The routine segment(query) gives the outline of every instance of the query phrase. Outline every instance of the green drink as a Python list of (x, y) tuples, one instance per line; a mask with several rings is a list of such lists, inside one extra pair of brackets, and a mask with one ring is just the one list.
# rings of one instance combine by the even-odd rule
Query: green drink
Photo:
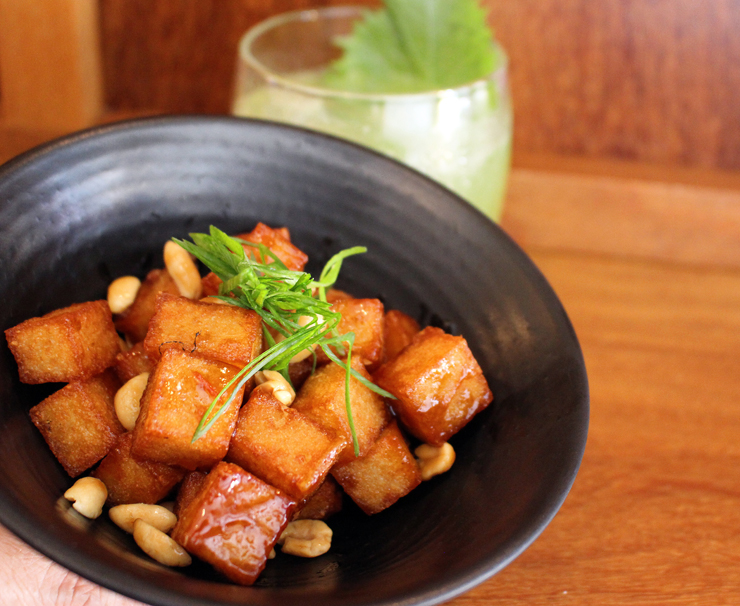
[(336, 8), (285, 14), (268, 20), (254, 28), (242, 39), (233, 114), (273, 120), (302, 126), (344, 138), (369, 147), (403, 162), (447, 186), (495, 220), (500, 219), (510, 159), (512, 118), (505, 62), (489, 76), (462, 87), (418, 93), (387, 94), (359, 93), (325, 87), (324, 70), (341, 52), (334, 43), (336, 36), (346, 35), (361, 14), (356, 8)]

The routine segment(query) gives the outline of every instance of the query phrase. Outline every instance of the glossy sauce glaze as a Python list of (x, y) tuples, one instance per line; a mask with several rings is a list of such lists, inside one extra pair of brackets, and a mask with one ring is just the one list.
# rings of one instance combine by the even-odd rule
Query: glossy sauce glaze
[(171, 536), (189, 552), (213, 565), (233, 581), (244, 585), (252, 584), (263, 570), (270, 552), (292, 516), (296, 503), (276, 489), (235, 465), (221, 461), (210, 473), (198, 493), (182, 512)]

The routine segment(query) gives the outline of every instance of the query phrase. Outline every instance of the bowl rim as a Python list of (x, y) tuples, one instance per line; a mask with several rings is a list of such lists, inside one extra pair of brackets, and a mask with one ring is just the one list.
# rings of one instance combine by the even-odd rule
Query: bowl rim
[[(88, 140), (115, 137), (118, 133), (161, 127), (175, 127), (180, 124), (197, 125), (210, 125), (249, 124), (290, 131), (298, 131), (310, 137), (328, 139), (341, 146), (347, 146), (376, 157), (395, 166), (394, 170), (402, 169), (445, 192), (451, 203), (473, 213), (510, 246), (517, 250), (531, 264), (531, 268), (559, 306), (564, 320), (573, 336), (581, 389), (578, 394), (578, 432), (573, 436), (569, 472), (564, 475), (560, 493), (548, 495), (547, 508), (528, 529), (527, 538), (505, 549), (505, 557), (499, 558), (495, 565), (491, 565), (492, 556), (480, 561), (440, 589), (432, 588), (393, 601), (367, 602), (367, 605), (394, 604), (400, 606), (430, 606), (453, 599), (485, 581), (499, 572), (525, 551), (540, 535), (558, 512), (570, 492), (582, 462), (588, 435), (590, 404), (588, 377), (581, 347), (569, 318), (544, 275), (506, 232), (458, 195), (419, 172), (383, 154), (349, 141), (301, 127), (263, 120), (230, 116), (166, 115), (129, 119), (97, 126), (75, 132), (42, 144), (15, 157), (0, 166), (0, 182), (25, 166), (48, 157), (57, 150), (77, 145)], [(142, 592), (138, 590), (134, 581), (139, 580), (122, 570), (113, 578), (100, 571), (86, 554), (78, 549), (72, 549), (61, 539), (52, 535), (47, 536), (19, 511), (13, 497), (0, 484), (0, 521), (8, 530), (23, 541), (58, 564), (96, 584), (129, 597), (159, 606), (173, 605), (173, 596), (167, 591), (160, 588), (146, 586)], [(177, 595), (177, 603), (186, 606), (209, 606), (224, 603)], [(6, 202), (0, 201), (0, 209)]]

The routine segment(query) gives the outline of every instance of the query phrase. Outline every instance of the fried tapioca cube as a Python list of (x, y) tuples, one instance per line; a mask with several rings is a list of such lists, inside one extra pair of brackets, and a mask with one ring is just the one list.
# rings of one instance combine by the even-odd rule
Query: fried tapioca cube
[(334, 467), (331, 473), (345, 491), (366, 514), (374, 514), (386, 509), (419, 485), (422, 480), (419, 468), (395, 420), (393, 420), (383, 431), (370, 450), (364, 456)]
[(202, 293), (202, 297), (214, 296), (219, 294), (219, 285), (223, 282), (214, 272), (210, 272), (201, 278)]
[[(371, 371), (379, 365), (382, 361), (384, 337), (384, 307), (381, 301), (377, 299), (362, 299), (344, 298), (335, 301), (332, 306), (333, 311), (341, 313), (342, 317), (337, 327), (337, 333), (341, 335), (352, 331), (355, 336), (352, 352), (352, 356), (361, 359), (365, 366)], [(318, 363), (323, 364), (330, 360), (321, 349), (317, 349)]]
[(71, 477), (76, 477), (102, 459), (112, 447), (117, 437), (125, 431), (116, 417), (113, 402), (114, 395), (120, 384), (112, 372), (108, 371), (90, 379), (70, 383), (47, 398), (30, 410), (31, 420), (40, 431), (54, 455)]
[(372, 377), (376, 384), (396, 396), (397, 400), (390, 401), (391, 406), (410, 433), (428, 444), (440, 446), (461, 429), (475, 415), (489, 405), (493, 396), (480, 367), (470, 351), (464, 338), (450, 335), (438, 328), (427, 327), (415, 336), (410, 344), (394, 359), (383, 365)]
[(352, 295), (344, 291), (337, 289), (330, 288), (326, 292), (326, 299), (328, 303), (332, 304), (340, 300), (351, 299), (355, 298)]
[(235, 463), (299, 501), (307, 497), (317, 489), (347, 444), (346, 439), (323, 427), (299, 411), (284, 405), (275, 398), (271, 391), (258, 386), (240, 410), (237, 424), (226, 460)]
[(149, 328), (144, 343), (144, 349), (151, 358), (156, 359), (167, 349), (174, 348), (186, 351), (242, 368), (258, 355), (262, 347), (262, 325), (260, 316), (255, 311), (232, 305), (217, 305), (163, 293), (157, 297), (155, 313), (149, 324)]
[(149, 272), (138, 291), (134, 303), (115, 319), (116, 328), (127, 336), (131, 342), (136, 343), (144, 340), (148, 329), (149, 322), (155, 311), (156, 298), (159, 293), (168, 293), (172, 295), (180, 295), (179, 291), (174, 281), (166, 270), (155, 269)]
[(156, 360), (152, 359), (145, 351), (143, 346), (143, 342), (138, 342), (128, 350), (117, 355), (114, 363), (113, 368), (121, 382), (123, 383), (140, 374), (146, 372), (151, 372), (156, 364)]
[[(292, 407), (345, 439), (348, 444), (341, 453), (337, 462), (345, 462), (355, 457), (347, 413), (345, 397), (345, 370), (337, 364), (330, 363), (319, 368), (306, 382), (298, 393)], [(391, 413), (387, 408), (382, 397), (371, 390), (354, 377), (350, 378), (350, 393), (351, 409), (358, 441), (360, 456), (367, 452), (383, 429), (391, 421)], [(369, 376), (362, 363), (353, 356), (352, 368), (369, 380)]]
[(5, 331), (8, 345), (18, 364), (20, 380), (25, 383), (36, 384), (50, 382), (69, 382), (86, 379), (100, 373), (113, 364), (116, 356), (120, 351), (119, 339), (112, 321), (112, 316), (106, 300), (75, 304), (26, 321)]
[[(134, 436), (132, 452), (134, 456), (145, 459), (183, 467), (190, 470), (209, 468), (226, 456), (243, 396), (243, 387), (238, 390), (230, 407), (201, 438), (191, 443), (195, 431), (201, 419), (214, 399), (239, 369), (229, 365), (174, 349), (165, 349), (159, 362), (152, 373), (141, 401), (141, 410), (133, 432)], [(234, 384), (219, 400), (214, 409), (218, 410), (236, 388)]]
[(183, 479), (178, 490), (174, 508), (174, 512), (178, 517), (181, 513), (193, 500), (203, 486), (208, 472), (195, 471), (187, 473)]
[(131, 451), (133, 436), (130, 431), (118, 437), (110, 451), (100, 464), (93, 475), (105, 483), (108, 490), (107, 504), (111, 506), (130, 503), (156, 503), (165, 498), (186, 473), (184, 469), (156, 462), (133, 458)]
[(314, 359), (312, 355), (310, 355), (306, 358), (294, 363), (289, 363), (288, 370), (290, 381), (296, 391), (298, 391), (312, 373), (314, 369)]
[(387, 361), (394, 359), (404, 348), (410, 344), (413, 338), (420, 330), (418, 322), (406, 314), (397, 310), (390, 310), (386, 312), (384, 319), (384, 359)]
[(181, 512), (171, 536), (190, 553), (209, 563), (233, 581), (243, 585), (252, 585), (264, 568), (269, 554), (291, 518), (296, 504), (280, 491), (237, 466), (226, 462), (220, 462), (207, 476), (203, 485), (189, 505)]
[(306, 519), (325, 520), (341, 510), (343, 505), (343, 491), (332, 475), (328, 475), (319, 487), (303, 504), (299, 504), (300, 509), (295, 514), (293, 519)]
[[(294, 245), (291, 241), (289, 232), (287, 228), (271, 228), (260, 222), (251, 232), (240, 234), (235, 237), (254, 243), (263, 244), (289, 269), (293, 271), (303, 271), (308, 260), (308, 256)], [(273, 259), (263, 259), (258, 248), (245, 246), (245, 250), (260, 263), (271, 263)]]

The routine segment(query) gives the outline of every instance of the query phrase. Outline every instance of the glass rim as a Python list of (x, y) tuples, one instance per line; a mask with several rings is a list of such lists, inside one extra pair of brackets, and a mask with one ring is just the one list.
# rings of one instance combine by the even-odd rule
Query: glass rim
[(262, 34), (284, 24), (298, 22), (316, 22), (322, 19), (345, 17), (353, 15), (359, 16), (370, 8), (362, 6), (342, 5), (284, 12), (263, 20), (251, 27), (241, 38), (238, 45), (238, 59), (245, 62), (262, 76), (268, 84), (277, 86), (312, 96), (353, 100), (382, 102), (395, 101), (418, 101), (424, 99), (434, 99), (452, 96), (470, 95), (474, 91), (488, 86), (490, 81), (506, 77), (508, 66), (508, 58), (503, 47), (494, 40), (494, 44), (501, 58), (500, 64), (491, 72), (485, 76), (454, 88), (436, 89), (411, 93), (362, 93), (304, 84), (279, 74), (263, 64), (251, 51), (252, 44)]

